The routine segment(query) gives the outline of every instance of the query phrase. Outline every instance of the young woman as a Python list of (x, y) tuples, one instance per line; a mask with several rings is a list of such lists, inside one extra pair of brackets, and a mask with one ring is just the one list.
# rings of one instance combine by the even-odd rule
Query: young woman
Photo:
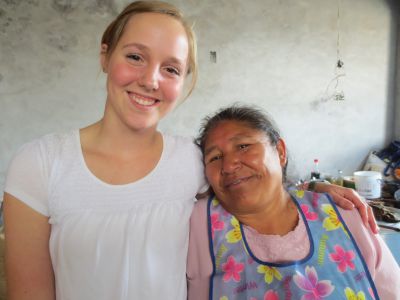
[[(127, 6), (107, 28), (102, 37), (100, 59), (102, 68), (107, 75), (107, 96), (104, 115), (100, 121), (85, 128), (62, 134), (50, 134), (23, 146), (11, 163), (6, 180), (4, 200), (7, 282), (8, 299), (59, 299), (97, 299), (186, 299), (186, 279), (185, 275), (188, 240), (189, 220), (196, 194), (206, 186), (200, 153), (191, 140), (162, 134), (157, 129), (158, 122), (176, 106), (181, 95), (186, 77), (191, 74), (189, 94), (195, 83), (197, 74), (195, 38), (192, 30), (177, 8), (166, 3), (154, 1), (137, 1)], [(321, 186), (338, 195), (337, 202), (349, 198), (362, 206), (358, 198), (347, 190)]]

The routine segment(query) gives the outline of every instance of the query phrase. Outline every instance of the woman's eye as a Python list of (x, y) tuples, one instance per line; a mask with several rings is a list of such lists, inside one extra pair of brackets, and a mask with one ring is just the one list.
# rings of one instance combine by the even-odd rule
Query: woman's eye
[(135, 61), (139, 61), (141, 60), (141, 56), (136, 54), (130, 54), (126, 56), (128, 57), (126, 58), (128, 58)]
[(237, 147), (240, 149), (245, 149), (249, 147), (251, 145), (249, 144), (241, 144)]
[(171, 67), (167, 67), (166, 70), (167, 72), (178, 76), (180, 75), (180, 71), (178, 69)]
[(221, 159), (222, 155), (217, 155), (215, 156), (214, 156), (210, 158), (209, 157), (208, 163), (210, 163), (218, 160)]

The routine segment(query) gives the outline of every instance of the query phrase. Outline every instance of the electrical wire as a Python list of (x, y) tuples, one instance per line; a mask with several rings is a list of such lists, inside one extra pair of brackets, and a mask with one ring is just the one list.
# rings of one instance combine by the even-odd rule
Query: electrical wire
[[(340, 11), (341, 13), (341, 0), (337, 0), (337, 14), (336, 27), (337, 31), (336, 50), (336, 56), (337, 54), (335, 66), (333, 71), (335, 76), (331, 79), (327, 86), (324, 94), (327, 95), (326, 100), (330, 100), (332, 99), (340, 101), (341, 100), (345, 100), (345, 96), (343, 91), (341, 88), (340, 79), (345, 76), (346, 76), (343, 62), (341, 59), (341, 51), (340, 53), (341, 45), (340, 43), (341, 39), (340, 33), (341, 19)], [(331, 89), (333, 84), (334, 84), (332, 93), (328, 93)]]

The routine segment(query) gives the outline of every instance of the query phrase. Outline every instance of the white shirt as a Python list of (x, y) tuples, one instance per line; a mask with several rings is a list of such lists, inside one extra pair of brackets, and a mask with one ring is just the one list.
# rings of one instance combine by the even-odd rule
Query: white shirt
[(56, 280), (56, 294), (58, 300), (166, 299), (186, 299), (186, 279), (185, 274), (188, 243), (189, 219), (192, 210), (196, 193), (204, 188), (205, 183), (201, 153), (189, 138), (163, 136), (163, 151), (157, 166), (145, 177), (133, 183), (122, 185), (110, 185), (100, 180), (91, 173), (83, 159), (78, 130), (64, 135), (48, 135), (23, 146), (11, 163), (6, 181), (5, 191), (25, 203), (38, 212), (48, 217), (51, 225), (50, 252)]

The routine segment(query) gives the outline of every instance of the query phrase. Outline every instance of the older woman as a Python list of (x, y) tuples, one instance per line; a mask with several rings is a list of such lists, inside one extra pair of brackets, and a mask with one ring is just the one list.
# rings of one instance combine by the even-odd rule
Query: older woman
[(189, 299), (374, 299), (400, 299), (400, 270), (391, 253), (380, 237), (371, 233), (362, 223), (357, 211), (343, 211), (331, 201), (329, 195), (300, 191), (287, 191), (284, 186), (287, 152), (285, 143), (268, 117), (260, 111), (249, 107), (233, 106), (222, 110), (207, 120), (197, 141), (203, 152), (206, 175), (216, 195), (205, 201), (198, 202), (192, 215), (187, 275), (188, 275)]

